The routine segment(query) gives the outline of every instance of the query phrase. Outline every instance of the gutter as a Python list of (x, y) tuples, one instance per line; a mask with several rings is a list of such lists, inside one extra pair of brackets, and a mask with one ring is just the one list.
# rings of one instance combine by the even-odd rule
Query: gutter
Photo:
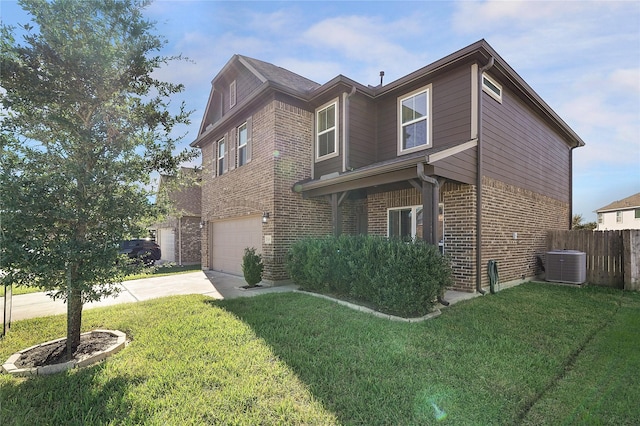
[(483, 126), (482, 117), (483, 95), (482, 84), (482, 79), (483, 73), (493, 67), (495, 61), (493, 56), (490, 56), (488, 63), (478, 70), (478, 114), (477, 123), (478, 127), (477, 134), (477, 173), (476, 196), (476, 291), (483, 295), (486, 293), (482, 288), (482, 200), (483, 154), (483, 134), (482, 130)]

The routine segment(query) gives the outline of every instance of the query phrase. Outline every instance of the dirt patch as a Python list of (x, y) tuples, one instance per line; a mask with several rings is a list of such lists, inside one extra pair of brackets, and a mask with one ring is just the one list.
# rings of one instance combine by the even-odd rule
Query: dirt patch
[[(30, 368), (57, 364), (70, 361), (66, 355), (66, 339), (65, 339), (46, 345), (37, 346), (24, 352), (14, 364), (18, 368)], [(109, 347), (117, 343), (118, 337), (110, 333), (104, 332), (93, 332), (81, 335), (80, 344), (77, 350), (73, 355), (73, 359), (77, 361), (81, 361), (109, 348)]]

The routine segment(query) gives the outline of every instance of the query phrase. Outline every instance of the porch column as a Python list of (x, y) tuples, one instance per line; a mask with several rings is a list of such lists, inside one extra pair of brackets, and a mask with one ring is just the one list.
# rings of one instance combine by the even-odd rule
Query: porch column
[(439, 193), (439, 183), (437, 179), (424, 174), (424, 163), (418, 163), (417, 169), (418, 171), (418, 175), (421, 179), (422, 200), (423, 210), (423, 232), (422, 239), (429, 244), (438, 245), (438, 235)]
[(331, 206), (332, 216), (332, 227), (334, 236), (340, 236), (342, 232), (342, 218), (341, 205), (348, 195), (349, 191), (345, 191), (340, 193), (333, 193), (329, 195), (329, 201)]

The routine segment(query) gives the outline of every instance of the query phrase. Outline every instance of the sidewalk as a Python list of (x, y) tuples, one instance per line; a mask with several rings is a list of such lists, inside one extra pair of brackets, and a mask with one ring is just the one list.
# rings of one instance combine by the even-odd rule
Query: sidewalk
[[(106, 306), (124, 303), (130, 303), (167, 296), (193, 294), (203, 294), (218, 299), (241, 297), (249, 297), (267, 293), (291, 291), (295, 289), (294, 285), (270, 287), (261, 287), (247, 290), (240, 288), (247, 284), (242, 277), (211, 271), (199, 271), (190, 273), (126, 281), (122, 282), (122, 290), (116, 297), (109, 297), (97, 302), (86, 303), (84, 309)], [(66, 304), (60, 300), (53, 300), (43, 292), (12, 296), (12, 305), (11, 322), (30, 318), (61, 314), (65, 314), (67, 310)]]
[[(199, 271), (189, 273), (127, 281), (122, 283), (122, 290), (117, 296), (106, 298), (100, 301), (85, 304), (84, 309), (106, 306), (124, 303), (130, 303), (174, 295), (201, 294), (217, 299), (225, 299), (241, 297), (250, 297), (268, 293), (293, 291), (298, 287), (294, 284), (279, 286), (267, 286), (250, 289), (242, 289), (247, 284), (242, 277), (236, 276), (214, 271)], [(66, 314), (66, 304), (60, 300), (53, 300), (43, 292), (12, 296), (12, 303), (11, 322), (30, 318), (61, 314)], [(464, 300), (479, 296), (477, 293), (466, 293), (454, 291), (446, 291), (444, 298), (451, 304)]]

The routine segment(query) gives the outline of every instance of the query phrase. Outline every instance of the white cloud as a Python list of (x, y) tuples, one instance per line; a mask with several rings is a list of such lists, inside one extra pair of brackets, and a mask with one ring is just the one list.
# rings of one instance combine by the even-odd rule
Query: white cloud
[(609, 77), (609, 81), (613, 86), (622, 90), (630, 90), (636, 94), (640, 94), (640, 68), (636, 68), (634, 69), (617, 69), (612, 72)]

